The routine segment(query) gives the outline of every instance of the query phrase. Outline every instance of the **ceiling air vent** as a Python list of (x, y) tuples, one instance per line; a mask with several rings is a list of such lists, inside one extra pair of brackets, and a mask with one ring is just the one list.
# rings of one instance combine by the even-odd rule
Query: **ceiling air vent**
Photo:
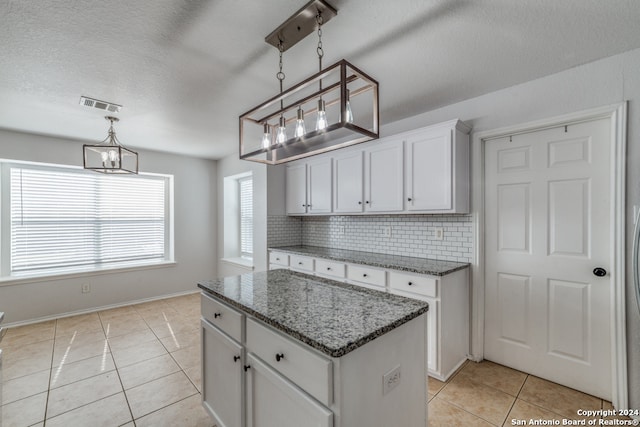
[(122, 105), (117, 104), (99, 100), (83, 96), (81, 96), (79, 104), (84, 106), (114, 113), (120, 112)]

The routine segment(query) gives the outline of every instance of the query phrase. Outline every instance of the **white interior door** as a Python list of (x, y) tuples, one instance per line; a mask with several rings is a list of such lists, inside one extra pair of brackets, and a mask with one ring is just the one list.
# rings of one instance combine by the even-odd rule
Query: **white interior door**
[[(611, 261), (611, 190), (610, 157), (611, 133), (609, 119), (602, 119), (561, 128), (550, 129), (486, 142), (485, 150), (485, 207), (486, 211), (485, 274), (485, 358), (609, 400), (612, 395), (610, 318), (612, 281), (609, 273)], [(602, 278), (594, 274), (595, 267), (608, 271)]]

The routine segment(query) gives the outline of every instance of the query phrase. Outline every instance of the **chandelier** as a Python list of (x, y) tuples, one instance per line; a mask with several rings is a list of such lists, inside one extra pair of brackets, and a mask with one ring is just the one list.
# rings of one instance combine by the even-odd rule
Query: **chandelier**
[(107, 138), (98, 144), (84, 144), (83, 149), (84, 159), (83, 163), (84, 169), (93, 170), (100, 173), (131, 174), (138, 174), (138, 153), (124, 147), (116, 137), (116, 133), (113, 127), (113, 123), (120, 120), (112, 116), (106, 116), (105, 119), (109, 121), (110, 125)]
[[(322, 25), (337, 14), (336, 10), (323, 0), (312, 0), (264, 39), (279, 50), (279, 71), (276, 75), (280, 85), (280, 93), (240, 116), (240, 136), (239, 151), (241, 159), (270, 164), (279, 164), (379, 138), (378, 85), (376, 81), (344, 59), (323, 69)], [(317, 55), (319, 72), (283, 91), (284, 78), (282, 58), (284, 52), (316, 30), (318, 35)]]

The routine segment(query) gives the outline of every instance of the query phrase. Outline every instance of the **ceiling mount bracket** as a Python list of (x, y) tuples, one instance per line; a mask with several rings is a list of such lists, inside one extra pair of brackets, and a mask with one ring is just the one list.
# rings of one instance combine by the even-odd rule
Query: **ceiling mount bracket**
[(337, 15), (337, 10), (323, 0), (312, 0), (306, 5), (290, 17), (274, 31), (265, 38), (266, 42), (277, 48), (282, 43), (283, 47), (283, 51), (285, 51), (316, 30), (317, 24), (316, 17), (320, 12), (324, 24)]

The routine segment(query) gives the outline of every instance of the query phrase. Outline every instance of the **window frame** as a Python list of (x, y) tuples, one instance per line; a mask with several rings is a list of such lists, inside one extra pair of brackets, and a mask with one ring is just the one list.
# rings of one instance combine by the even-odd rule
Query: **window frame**
[[(253, 192), (254, 184), (252, 175), (248, 175), (237, 178), (238, 192), (238, 243), (240, 258), (253, 260), (254, 221), (253, 220)], [(243, 182), (250, 182), (251, 186), (251, 205), (248, 207), (251, 212), (251, 225), (250, 229), (251, 239), (251, 252), (247, 252), (243, 250), (243, 214), (242, 191), (242, 186)]]
[[(164, 267), (176, 264), (174, 257), (174, 176), (170, 174), (144, 173), (138, 174), (143, 178), (151, 178), (164, 181), (165, 202), (164, 207), (165, 224), (164, 231), (164, 255), (162, 260), (158, 259), (101, 264), (94, 264), (77, 268), (63, 269), (50, 269), (13, 275), (11, 273), (11, 203), (10, 178), (11, 168), (19, 168), (50, 171), (77, 173), (91, 175), (96, 173), (77, 166), (4, 159), (0, 159), (0, 286), (10, 284), (24, 282), (35, 282), (50, 278), (62, 278), (80, 276), (87, 276), (134, 270)], [(135, 179), (138, 175), (130, 176)]]

